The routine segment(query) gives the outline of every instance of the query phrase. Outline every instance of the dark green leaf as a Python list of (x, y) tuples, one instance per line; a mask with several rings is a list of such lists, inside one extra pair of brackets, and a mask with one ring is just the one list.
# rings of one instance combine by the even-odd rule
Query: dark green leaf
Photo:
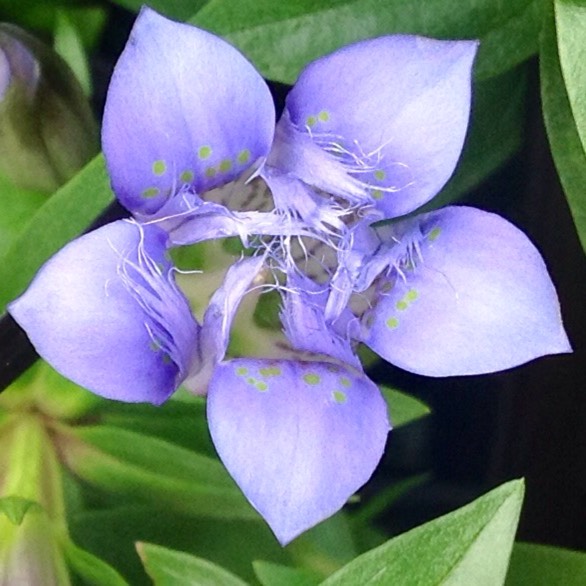
[[(151, 8), (168, 17), (178, 20), (186, 20), (198, 11), (208, 0), (150, 0), (146, 3)], [(138, 12), (145, 3), (143, 0), (114, 0), (116, 4), (135, 12)]]
[(81, 234), (112, 201), (113, 197), (102, 156), (98, 156), (42, 205), (0, 260), (0, 310), (24, 290), (42, 264), (69, 241)]
[(583, 586), (586, 582), (586, 553), (567, 550), (559, 548), (548, 546), (525, 543), (516, 543), (513, 548), (508, 575), (507, 574), (506, 586)]
[(566, 88), (574, 118), (584, 151), (586, 151), (586, 3), (582, 0), (554, 0), (559, 57)]
[(104, 426), (70, 428), (61, 427), (59, 439), (65, 461), (74, 473), (89, 484), (107, 492), (115, 493), (135, 501), (163, 504), (173, 510), (185, 514), (226, 518), (257, 519), (258, 515), (251, 507), (219, 461), (196, 453), (171, 443), (146, 435)]
[(387, 386), (381, 385), (380, 389), (387, 403), (389, 411), (389, 415), (393, 428), (396, 428), (416, 420), (429, 414), (430, 410), (423, 402), (407, 394)]
[(451, 203), (476, 186), (516, 153), (522, 144), (526, 113), (525, 102), (527, 84), (526, 68), (519, 67), (502, 75), (474, 83), (471, 120), (462, 155), (453, 176), (443, 189), (424, 209), (434, 209)]
[(256, 576), (263, 586), (317, 586), (320, 582), (314, 576), (305, 570), (281, 565), (263, 561), (255, 561), (253, 565)]
[(586, 184), (586, 155), (578, 134), (565, 87), (557, 51), (556, 36), (552, 7), (549, 8), (541, 40), (540, 57), (540, 65), (543, 111), (548, 135), (554, 159), (573, 217), (583, 248), (586, 249), (586, 192), (584, 188)]
[(65, 556), (68, 564), (73, 573), (82, 579), (84, 584), (88, 586), (128, 586), (128, 584), (117, 571), (104, 561), (89, 552), (78, 547), (69, 539), (65, 541), (64, 548)]
[(14, 525), (20, 525), (29, 510), (41, 510), (41, 506), (35, 501), (17, 496), (7, 496), (0, 499), (0, 512), (4, 514)]
[(389, 541), (385, 544), (362, 555), (323, 582), (323, 586), (353, 586), (360, 584), (387, 586), (391, 584), (426, 586), (448, 585), (453, 586), (495, 586), (504, 582), (523, 497), (523, 481), (512, 481), (494, 490), (459, 510), (412, 530)]
[(292, 563), (286, 551), (280, 546), (264, 522), (258, 518), (254, 520), (246, 520), (194, 517), (174, 512), (162, 502), (159, 507), (156, 503), (147, 505), (121, 505), (120, 499), (113, 499), (113, 508), (82, 512), (74, 516), (70, 523), (72, 535), (76, 542), (107, 561), (125, 575), (132, 585), (148, 583), (133, 544), (138, 540), (162, 544), (169, 548), (188, 552), (211, 561), (251, 582), (255, 580), (252, 563), (256, 558), (286, 565)]
[(540, 1), (512, 0), (506, 3), (496, 3), (491, 0), (467, 0), (459, 3), (456, 10), (451, 0), (416, 0), (406, 3), (402, 0), (389, 0), (383, 3), (379, 0), (301, 0), (277, 3), (272, 0), (210, 0), (190, 21), (227, 38), (242, 50), (267, 78), (293, 84), (301, 69), (309, 62), (344, 45), (361, 39), (394, 33), (413, 33), (439, 38), (477, 38), (481, 40), (476, 72), (478, 77), (485, 78), (504, 72), (524, 60), (536, 51), (540, 19)]
[(146, 570), (156, 586), (246, 586), (247, 583), (228, 571), (208, 561), (186, 553), (174, 551), (163, 547), (145, 543), (138, 543), (137, 549)]

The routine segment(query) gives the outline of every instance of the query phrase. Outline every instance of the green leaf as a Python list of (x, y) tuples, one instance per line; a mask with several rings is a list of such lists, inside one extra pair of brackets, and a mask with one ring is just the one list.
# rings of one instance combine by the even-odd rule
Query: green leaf
[(233, 574), (206, 560), (181, 552), (174, 551), (160, 546), (144, 543), (137, 543), (137, 549), (146, 570), (156, 586), (219, 586), (247, 586), (245, 582)]
[(509, 570), (506, 581), (506, 586), (581, 586), (586, 584), (586, 553), (574, 551), (548, 546), (526, 543), (515, 543), (511, 558)]
[[(149, 7), (166, 16), (173, 19), (185, 21), (198, 11), (208, 0), (149, 0), (148, 5)], [(115, 3), (131, 11), (138, 12), (145, 3), (144, 0), (114, 0)]]
[(396, 428), (426, 416), (430, 413), (429, 407), (419, 400), (405, 393), (384, 385), (381, 385), (380, 389), (387, 403), (389, 411), (389, 415), (393, 428)]
[(417, 487), (429, 480), (430, 474), (424, 473), (399, 480), (377, 492), (373, 496), (367, 503), (357, 509), (352, 515), (351, 520), (354, 531), (361, 531), (374, 521), (376, 517), (385, 511), (397, 500), (412, 489)]
[(258, 579), (263, 586), (317, 586), (320, 581), (304, 569), (293, 568), (269, 562), (259, 560), (253, 563), (254, 570)]
[(15, 185), (6, 177), (0, 173), (0, 251), (5, 251), (13, 243), (24, 226), (34, 214), (47, 200), (46, 194), (24, 189)]
[(88, 483), (100, 489), (135, 501), (155, 503), (166, 506), (175, 511), (190, 515), (226, 518), (257, 519), (258, 515), (248, 503), (220, 462), (168, 442), (142, 434), (127, 431), (113, 427), (99, 426), (68, 428), (60, 426), (58, 439), (65, 462), (75, 474)]
[(54, 39), (54, 47), (56, 51), (67, 63), (75, 75), (86, 96), (90, 96), (92, 92), (91, 84), (91, 80), (87, 58), (82, 41), (80, 33), (71, 20), (67, 11), (60, 8), (57, 12)]
[(122, 572), (133, 585), (148, 583), (135, 550), (135, 542), (139, 540), (162, 544), (170, 548), (191, 553), (215, 563), (247, 580), (255, 581), (252, 563), (256, 558), (286, 565), (292, 563), (286, 551), (279, 545), (268, 527), (261, 519), (247, 520), (195, 517), (173, 512), (165, 503), (144, 505), (119, 503), (119, 499), (113, 499), (113, 508), (102, 508), (98, 510), (82, 511), (70, 518), (71, 534), (77, 543), (96, 554)]
[(446, 39), (477, 38), (481, 41), (476, 72), (478, 78), (486, 78), (504, 72), (527, 58), (536, 51), (540, 19), (540, 0), (512, 0), (506, 3), (496, 3), (491, 0), (466, 0), (458, 3), (457, 10), (451, 0), (416, 0), (406, 3), (402, 0), (389, 0), (383, 3), (378, 0), (300, 0), (277, 3), (272, 0), (211, 0), (189, 21), (227, 38), (244, 52), (267, 78), (292, 84), (301, 70), (307, 63), (342, 46), (361, 39), (394, 33), (411, 33)]
[(574, 118), (584, 151), (586, 151), (586, 3), (582, 0), (554, 0), (559, 57), (566, 88)]
[(113, 200), (103, 158), (100, 154), (64, 186), (60, 189), (42, 205), (0, 260), (0, 310), (3, 310), (6, 304), (23, 292), (42, 264), (68, 242), (82, 233)]
[(37, 502), (29, 499), (18, 496), (7, 496), (0, 499), (0, 512), (4, 514), (14, 525), (20, 525), (29, 510), (41, 510), (42, 508)]
[(353, 586), (363, 584), (386, 586), (390, 584), (429, 586), (447, 585), (452, 586), (496, 586), (504, 582), (523, 497), (523, 481), (517, 480), (501, 486), (461, 509), (412, 530), (389, 541), (385, 544), (362, 555), (323, 582), (323, 586)]
[(556, 36), (552, 7), (550, 5), (541, 39), (540, 58), (541, 92), (544, 118), (555, 164), (563, 186), (583, 248), (586, 250), (586, 193), (584, 187), (586, 183), (586, 155), (578, 134), (565, 87), (557, 51)]
[(64, 549), (66, 560), (73, 573), (83, 580), (84, 585), (91, 586), (128, 586), (128, 584), (117, 571), (104, 561), (89, 552), (82, 549), (75, 545), (71, 540), (67, 539), (64, 544)]

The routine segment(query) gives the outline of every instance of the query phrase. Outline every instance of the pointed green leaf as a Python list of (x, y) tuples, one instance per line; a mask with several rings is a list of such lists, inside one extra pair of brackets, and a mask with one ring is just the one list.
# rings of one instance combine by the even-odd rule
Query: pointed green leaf
[(429, 407), (419, 400), (412, 396), (387, 386), (381, 385), (380, 389), (387, 403), (391, 423), (394, 429), (428, 415), (430, 411)]
[(584, 151), (586, 152), (586, 3), (582, 0), (554, 0), (558, 49), (562, 72), (573, 115)]
[(89, 552), (82, 549), (75, 545), (69, 538), (64, 544), (64, 550), (66, 559), (69, 566), (73, 573), (83, 580), (84, 585), (91, 586), (128, 586), (128, 584), (117, 571), (104, 561)]
[(548, 6), (541, 39), (540, 56), (541, 91), (544, 117), (555, 164), (563, 186), (583, 248), (586, 250), (586, 192), (584, 188), (586, 184), (586, 155), (575, 124), (565, 86), (557, 50), (555, 26), (552, 7)]
[(20, 525), (29, 510), (41, 510), (41, 506), (35, 501), (17, 496), (8, 496), (6, 497), (0, 498), (0, 512), (4, 514), (14, 525)]
[(586, 553), (574, 551), (548, 546), (526, 543), (516, 543), (513, 548), (509, 571), (506, 582), (506, 586), (583, 586), (586, 582)]
[(248, 586), (245, 582), (233, 574), (208, 561), (186, 553), (174, 551), (163, 547), (145, 543), (137, 543), (137, 549), (146, 570), (156, 586)]
[(292, 84), (302, 67), (311, 61), (342, 46), (361, 39), (395, 33), (413, 33), (439, 38), (477, 38), (481, 40), (476, 72), (479, 77), (485, 78), (504, 72), (524, 60), (536, 51), (540, 19), (540, 1), (512, 0), (505, 3), (496, 3), (491, 0), (466, 0), (459, 3), (456, 11), (452, 0), (388, 0), (382, 4), (379, 0), (301, 0), (277, 3), (272, 0), (210, 0), (193, 18), (191, 22), (227, 38), (244, 52), (267, 78)]
[(96, 218), (113, 200), (103, 158), (100, 154), (42, 205), (0, 260), (0, 310), (24, 290), (42, 264), (68, 242), (86, 230)]
[(253, 563), (254, 570), (258, 579), (263, 586), (317, 586), (320, 581), (311, 574), (303, 569), (294, 568), (260, 560)]
[(219, 461), (154, 437), (113, 427), (101, 426), (66, 428), (61, 426), (58, 439), (65, 462), (76, 475), (93, 486), (110, 493), (116, 493), (133, 501), (149, 502), (167, 506), (174, 511), (197, 516), (250, 519), (257, 519), (258, 515), (249, 504)]
[(461, 509), (414, 529), (359, 557), (323, 582), (323, 586), (353, 586), (360, 584), (387, 586), (391, 584), (426, 586), (496, 586), (504, 582), (523, 497), (523, 481), (516, 480), (501, 486)]

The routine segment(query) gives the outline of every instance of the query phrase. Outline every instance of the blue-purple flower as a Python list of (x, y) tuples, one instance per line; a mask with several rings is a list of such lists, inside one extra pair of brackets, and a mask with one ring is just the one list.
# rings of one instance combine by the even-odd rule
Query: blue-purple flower
[[(355, 351), (360, 341), (402, 368), (433, 376), (490, 372), (520, 364), (540, 355), (571, 351), (561, 321), (556, 293), (539, 253), (521, 232), (498, 216), (467, 207), (451, 207), (417, 216), (402, 217), (431, 199), (452, 174), (464, 141), (470, 108), (470, 77), (477, 43), (436, 41), (412, 36), (383, 37), (348, 46), (307, 66), (289, 95), (281, 121), (275, 125), (274, 107), (266, 84), (248, 61), (224, 41), (199, 29), (167, 20), (143, 8), (113, 76), (104, 117), (103, 146), (115, 194), (136, 218), (112, 223), (69, 244), (44, 266), (27, 292), (9, 306), (13, 316), (25, 328), (40, 354), (65, 376), (103, 396), (124, 401), (164, 402), (181, 384), (195, 392), (207, 392), (209, 429), (220, 457), (245, 494), (284, 544), (343, 506), (348, 497), (367, 481), (382, 455), (389, 426), (386, 406), (377, 388), (364, 373)], [(167, 256), (168, 247), (237, 235), (253, 252), (229, 267), (223, 283), (212, 296), (200, 324), (193, 316), (188, 303), (175, 282), (175, 270)], [(254, 288), (276, 288), (282, 296), (281, 320), (288, 345), (278, 358), (227, 357), (231, 325), (243, 296)], [(249, 181), (265, 182), (260, 197), (250, 197)]]

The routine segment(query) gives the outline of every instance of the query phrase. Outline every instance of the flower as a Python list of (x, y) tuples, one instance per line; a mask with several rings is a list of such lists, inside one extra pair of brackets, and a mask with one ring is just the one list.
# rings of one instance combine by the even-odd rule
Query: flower
[[(455, 207), (405, 219), (399, 218), (432, 198), (453, 172), (464, 139), (469, 112), (471, 67), (477, 45), (472, 42), (442, 42), (410, 36), (384, 37), (352, 45), (310, 64), (290, 93), (284, 115), (276, 126), (269, 90), (254, 68), (232, 47), (209, 33), (168, 20), (143, 8), (114, 73), (105, 109), (103, 144), (114, 192), (136, 219), (116, 222), (71, 242), (43, 267), (26, 293), (10, 305), (11, 314), (28, 333), (40, 355), (69, 378), (103, 396), (124, 401), (164, 402), (181, 383), (193, 391), (207, 391), (209, 428), (224, 465), (283, 544), (336, 511), (368, 479), (382, 455), (389, 426), (386, 406), (376, 386), (365, 375), (354, 349), (362, 341), (401, 367), (435, 376), (490, 371), (518, 364), (541, 354), (569, 351), (555, 292), (540, 256), (523, 234), (499, 217), (469, 208)], [(201, 323), (192, 316), (188, 302), (175, 283), (175, 270), (166, 254), (168, 247), (237, 235), (253, 252), (234, 263), (210, 300)], [(257, 287), (274, 287), (282, 294), (282, 324), (289, 348), (277, 357), (226, 357), (232, 322), (244, 294)], [(266, 197), (250, 197), (249, 182), (254, 178), (267, 183)]]

